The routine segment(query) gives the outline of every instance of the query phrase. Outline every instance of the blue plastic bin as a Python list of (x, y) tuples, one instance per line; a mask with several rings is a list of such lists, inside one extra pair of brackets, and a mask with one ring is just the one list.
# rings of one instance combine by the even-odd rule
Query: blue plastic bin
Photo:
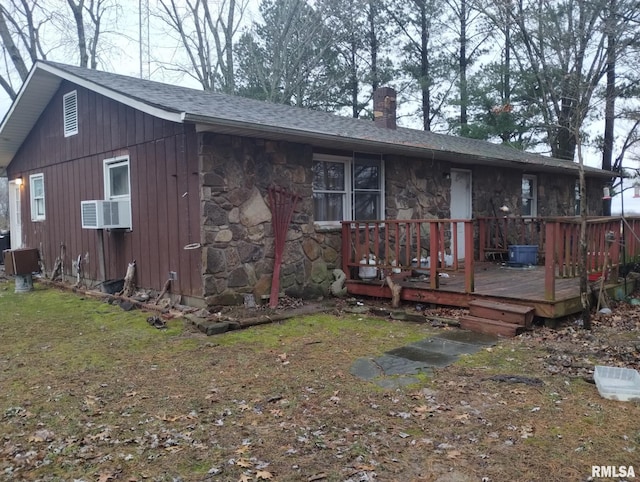
[(508, 247), (509, 261), (510, 264), (519, 265), (536, 265), (538, 261), (538, 245), (511, 245)]

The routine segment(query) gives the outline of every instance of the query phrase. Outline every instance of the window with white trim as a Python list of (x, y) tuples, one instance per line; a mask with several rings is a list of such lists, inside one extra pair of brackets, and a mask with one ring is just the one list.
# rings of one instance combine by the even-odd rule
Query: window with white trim
[(104, 191), (106, 200), (126, 200), (130, 199), (130, 177), (129, 156), (116, 157), (118, 158), (106, 159), (104, 162)]
[(313, 161), (313, 183), (314, 221), (319, 224), (326, 225), (334, 225), (343, 220), (380, 220), (384, 209), (383, 202), (384, 198), (383, 187), (384, 173), (383, 169), (384, 165), (380, 155), (354, 153), (353, 158), (316, 154)]
[(77, 100), (77, 91), (73, 91), (68, 93), (63, 96), (63, 114), (64, 136), (67, 137), (78, 134), (78, 123)]
[(522, 208), (521, 215), (524, 216), (533, 217), (537, 216), (537, 180), (536, 176), (530, 175), (523, 175), (522, 182)]
[(34, 221), (41, 221), (45, 220), (45, 201), (44, 178), (43, 173), (30, 175), (29, 179), (30, 183), (30, 198), (31, 220)]

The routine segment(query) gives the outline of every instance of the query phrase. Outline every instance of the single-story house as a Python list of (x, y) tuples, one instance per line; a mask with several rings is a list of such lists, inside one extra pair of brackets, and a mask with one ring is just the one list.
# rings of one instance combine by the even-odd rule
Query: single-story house
[[(576, 213), (578, 164), (486, 142), (396, 126), (394, 90), (385, 87), (375, 92), (375, 121), (359, 120), (326, 113), (171, 85), (57, 63), (37, 61), (0, 126), (0, 165), (9, 177), (12, 248), (38, 248), (45, 271), (51, 271), (58, 257), (64, 276), (75, 276), (74, 267), (80, 259), (85, 279), (96, 282), (123, 277), (130, 260), (137, 260), (137, 286), (159, 292), (171, 277), (171, 290), (192, 305), (210, 305), (241, 299), (244, 294), (268, 295), (274, 269), (274, 230), (268, 192), (274, 185), (301, 196), (289, 227), (284, 252), (280, 284), (283, 291), (300, 297), (326, 294), (341, 256), (341, 220), (467, 218), (500, 215), (500, 207), (517, 216), (571, 216)], [(585, 166), (589, 214), (601, 214), (602, 189), (613, 173)]]

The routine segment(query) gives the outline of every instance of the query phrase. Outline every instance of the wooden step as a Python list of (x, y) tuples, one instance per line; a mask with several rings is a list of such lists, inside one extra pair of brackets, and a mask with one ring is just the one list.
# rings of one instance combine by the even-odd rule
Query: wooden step
[(460, 328), (479, 333), (509, 337), (513, 337), (523, 330), (524, 328), (516, 324), (468, 315), (467, 315), (460, 318)]
[(528, 328), (530, 328), (534, 317), (535, 308), (528, 306), (482, 300), (474, 300), (469, 303), (469, 313), (471, 316), (515, 324)]

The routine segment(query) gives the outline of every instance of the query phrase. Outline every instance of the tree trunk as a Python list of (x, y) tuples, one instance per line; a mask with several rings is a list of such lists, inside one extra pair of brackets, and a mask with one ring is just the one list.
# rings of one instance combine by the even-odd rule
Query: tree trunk
[(584, 163), (580, 143), (578, 139), (577, 146), (577, 150), (579, 165), (580, 203), (580, 222), (579, 261), (580, 291), (580, 295), (582, 307), (582, 313), (583, 329), (591, 330), (591, 295), (588, 284), (587, 265), (587, 242), (586, 238), (587, 218), (587, 208), (586, 187), (584, 169)]
[(430, 83), (431, 77), (430, 73), (429, 50), (429, 25), (427, 17), (426, 1), (421, 1), (420, 6), (421, 32), (421, 64), (420, 79), (422, 98), (422, 105), (423, 127), (424, 131), (430, 131), (431, 115)]
[[(609, 14), (607, 24), (608, 28), (607, 35), (607, 50), (606, 55), (607, 59), (606, 70), (605, 118), (603, 146), (602, 169), (607, 170), (611, 170), (613, 153), (614, 137), (615, 110), (616, 90), (615, 88), (616, 76), (615, 70), (616, 66), (616, 44), (614, 28), (615, 21), (614, 14), (616, 7), (616, 0), (609, 0)], [(611, 215), (611, 199), (603, 199), (603, 213), (606, 217)]]
[(469, 101), (468, 96), (467, 76), (468, 58), (467, 60), (466, 45), (467, 41), (466, 34), (466, 0), (460, 0), (460, 38), (459, 61), (460, 91), (460, 115), (461, 135), (464, 136), (469, 135), (467, 110)]

